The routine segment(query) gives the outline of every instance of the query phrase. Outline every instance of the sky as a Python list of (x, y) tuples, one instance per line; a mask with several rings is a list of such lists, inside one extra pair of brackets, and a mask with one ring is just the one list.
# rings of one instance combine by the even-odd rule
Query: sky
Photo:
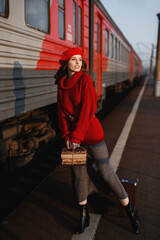
[[(149, 67), (152, 47), (152, 44), (154, 44), (154, 60), (156, 57), (156, 48), (157, 44), (158, 32), (159, 21), (156, 13), (160, 13), (160, 0), (101, 0), (101, 2), (118, 27), (122, 31), (126, 38), (140, 57), (142, 59), (144, 67)], [(154, 63), (155, 65), (155, 60)]]

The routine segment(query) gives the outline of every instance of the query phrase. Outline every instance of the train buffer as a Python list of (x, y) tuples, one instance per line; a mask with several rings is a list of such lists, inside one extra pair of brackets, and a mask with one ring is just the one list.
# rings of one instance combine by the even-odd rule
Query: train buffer
[[(137, 110), (132, 123), (130, 127), (126, 141), (123, 141), (120, 145), (124, 144), (118, 164), (114, 162), (114, 167), (119, 177), (134, 179), (139, 179), (138, 208), (142, 224), (142, 228), (137, 239), (154, 240), (158, 240), (160, 236), (160, 223), (159, 219), (160, 209), (160, 193), (159, 189), (160, 183), (160, 163), (159, 159), (160, 155), (160, 98), (153, 96), (153, 79), (148, 77), (130, 93), (102, 122), (105, 133), (105, 140), (106, 140), (110, 156), (117, 156), (113, 155), (128, 118), (135, 112), (135, 104), (137, 100)], [(71, 183), (70, 168), (59, 165), (16, 209), (0, 224), (0, 239), (5, 240), (45, 240), (43, 239), (52, 240), (56, 239), (71, 240), (79, 239), (96, 240), (111, 239), (132, 240), (136, 237), (133, 233), (129, 222), (126, 217), (112, 216), (107, 214), (107, 212), (95, 213), (91, 213), (91, 225), (85, 229), (84, 233), (78, 236), (73, 236), (73, 231), (78, 222), (79, 215), (78, 210), (75, 204)]]

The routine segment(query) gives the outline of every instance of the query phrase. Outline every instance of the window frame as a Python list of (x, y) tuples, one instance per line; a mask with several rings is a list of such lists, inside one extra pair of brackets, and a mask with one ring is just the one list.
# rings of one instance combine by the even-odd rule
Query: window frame
[(97, 49), (96, 50), (98, 54), (99, 51), (99, 24), (97, 20)]
[[(26, 17), (26, 11), (25, 14), (25, 22), (27, 26), (28, 27), (36, 30), (42, 32), (46, 34), (50, 34), (50, 0), (48, 0), (48, 31), (44, 31), (44, 30), (32, 25), (28, 23), (27, 24)], [(25, 7), (24, 12), (26, 8), (26, 0), (24, 3), (24, 9)]]
[(78, 43), (79, 47), (82, 47), (82, 8), (79, 4), (78, 9)]
[(124, 48), (122, 43), (121, 46), (121, 61), (124, 62)]
[[(109, 56), (109, 33), (108, 29), (105, 29), (105, 56)], [(106, 45), (107, 47), (107, 53), (106, 50)], [(107, 39), (106, 36), (106, 32), (107, 34)]]
[(122, 42), (118, 41), (118, 59), (120, 62), (121, 58), (121, 43)]
[(7, 18), (9, 17), (9, 0), (5, 0), (5, 8), (4, 13), (2, 13), (1, 12), (0, 17)]
[[(111, 32), (110, 34), (110, 57), (113, 58), (114, 58), (114, 36)], [(112, 41), (111, 42), (111, 40), (112, 40)]]
[(97, 53), (101, 54), (102, 49), (101, 42), (102, 38), (101, 40), (101, 30), (102, 32), (101, 28), (102, 28), (101, 22), (100, 24), (98, 20), (97, 22)]
[(117, 59), (117, 45), (118, 41), (116, 37), (114, 39), (114, 54), (115, 52), (114, 57), (116, 61)]
[[(76, 18), (77, 14), (76, 13), (76, 2), (77, 1), (73, 0), (73, 44), (76, 44), (76, 32), (77, 28), (76, 27), (77, 23)], [(75, 10), (74, 8), (75, 6)]]
[[(63, 0), (64, 4), (64, 8), (62, 8), (59, 4), (59, 0), (58, 3), (58, 35), (61, 40), (65, 40), (66, 36), (66, 32), (65, 27), (66, 26), (65, 21), (65, 11), (66, 7), (65, 0)], [(64, 19), (63, 23), (64, 29), (64, 36), (62, 37), (60, 37), (59, 26), (59, 11), (61, 11), (64, 15)]]

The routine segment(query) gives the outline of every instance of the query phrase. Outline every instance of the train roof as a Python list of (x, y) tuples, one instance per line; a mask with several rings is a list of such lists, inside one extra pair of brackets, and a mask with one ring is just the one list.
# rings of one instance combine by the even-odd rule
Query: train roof
[(132, 46), (126, 38), (122, 32), (114, 21), (109, 14), (103, 5), (100, 0), (94, 0), (94, 1), (97, 6), (102, 12), (107, 19), (109, 19), (109, 20), (114, 28), (115, 28), (118, 33), (122, 36), (129, 46), (133, 51), (138, 58), (140, 59), (140, 58), (133, 48)]

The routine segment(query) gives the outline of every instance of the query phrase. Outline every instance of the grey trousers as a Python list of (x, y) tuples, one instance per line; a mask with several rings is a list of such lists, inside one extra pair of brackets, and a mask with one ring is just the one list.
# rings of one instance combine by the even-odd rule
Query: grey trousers
[(92, 166), (96, 176), (97, 172), (101, 175), (101, 179), (102, 177), (104, 183), (106, 183), (119, 199), (124, 199), (128, 197), (128, 195), (126, 192), (117, 175), (114, 171), (110, 163), (109, 164), (109, 159), (107, 147), (105, 142), (104, 141), (100, 143), (93, 145), (89, 145), (85, 146), (87, 150), (89, 163), (85, 166), (76, 166), (72, 167), (72, 172), (74, 175), (74, 186), (77, 197), (78, 202), (84, 201), (88, 197), (90, 193), (97, 190), (95, 186), (93, 178), (94, 178), (93, 173), (92, 176), (92, 180), (89, 176), (87, 166)]

